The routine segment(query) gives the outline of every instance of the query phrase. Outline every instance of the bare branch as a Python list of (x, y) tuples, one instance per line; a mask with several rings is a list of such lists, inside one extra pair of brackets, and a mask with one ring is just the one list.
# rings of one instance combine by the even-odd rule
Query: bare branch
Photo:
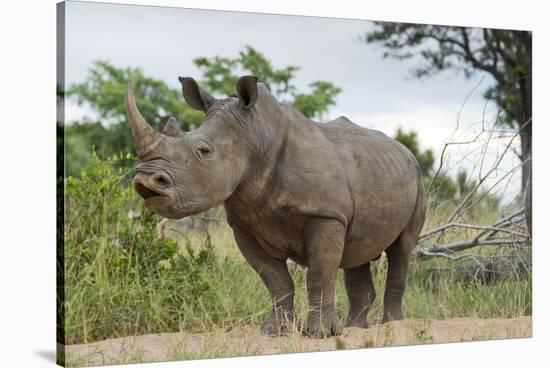
[(488, 226), (479, 225), (453, 222), (454, 223), (449, 223), (428, 231), (419, 236), (419, 240), (425, 239), (431, 237), (452, 227), (481, 230), (497, 232), (502, 232), (521, 237), (525, 238), (529, 238), (528, 234), (507, 229), (502, 227)]
[[(498, 168), (502, 161), (505, 156), (506, 152), (510, 149), (512, 143), (515, 137), (519, 135), (521, 131), (529, 122), (529, 120), (519, 129), (509, 141), (504, 150), (499, 156), (491, 168), (480, 179), (474, 188), (464, 197), (448, 219), (447, 222), (453, 222), (455, 218), (456, 218), (466, 210), (464, 208), (466, 205), (481, 186)], [(525, 164), (525, 161), (524, 161), (500, 178), (491, 188), (492, 189), (506, 177)], [(483, 197), (478, 199), (474, 204), (480, 201)], [(491, 191), (489, 190), (485, 192), (484, 196)], [(472, 205), (470, 205), (465, 208), (468, 209), (472, 207)], [(484, 159), (484, 155), (482, 155), (482, 160)]]
[(470, 41), (468, 33), (466, 28), (461, 28), (462, 42), (464, 46), (465, 59), (471, 63), (474, 67), (478, 69), (483, 70), (489, 73), (496, 79), (498, 83), (504, 85), (505, 83), (505, 78), (498, 70), (494, 65), (488, 65), (483, 63), (475, 57), (470, 45)]
[(459, 260), (465, 258), (474, 258), (474, 259), (479, 257), (479, 255), (471, 254), (470, 253), (454, 256), (447, 253), (439, 252), (434, 252), (429, 250), (423, 249), (418, 249), (416, 252), (417, 255), (424, 256), (431, 256), (442, 257), (447, 258), (453, 260)]
[(416, 251), (416, 253), (438, 253), (447, 252), (445, 253), (455, 252), (479, 246), (523, 246), (528, 244), (529, 242), (526, 240), (519, 241), (515, 239), (478, 239), (474, 238), (469, 240), (462, 241), (446, 244), (435, 244), (429, 248), (421, 248)]

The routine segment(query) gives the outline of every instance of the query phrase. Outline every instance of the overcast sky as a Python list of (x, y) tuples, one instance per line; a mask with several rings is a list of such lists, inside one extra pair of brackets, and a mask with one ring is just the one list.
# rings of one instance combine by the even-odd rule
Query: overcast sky
[[(174, 8), (75, 2), (68, 1), (66, 7), (66, 85), (83, 82), (94, 59), (106, 60), (119, 67), (141, 67), (147, 75), (163, 80), (174, 88), (179, 88), (178, 75), (188, 75), (200, 80), (201, 74), (191, 61), (196, 57), (217, 55), (235, 58), (244, 45), (250, 45), (265, 55), (277, 69), (293, 64), (300, 67), (294, 82), (300, 91), (308, 91), (308, 84), (316, 80), (327, 80), (344, 89), (329, 112), (328, 119), (344, 115), (359, 125), (380, 130), (392, 136), (398, 127), (418, 131), (422, 147), (433, 149), (438, 154), (457, 124), (458, 112), (461, 126), (467, 127), (482, 120), (485, 103), (483, 93), (493, 82), (492, 77), (478, 74), (469, 79), (456, 72), (448, 72), (423, 80), (412, 78), (410, 71), (416, 64), (412, 61), (400, 61), (382, 58), (383, 50), (380, 46), (367, 44), (359, 39), (374, 26), (371, 21), (197, 10)], [(68, 102), (66, 106), (66, 121), (75, 120), (91, 112)], [(495, 106), (490, 103), (484, 117), (490, 121), (496, 114)], [(516, 163), (511, 156), (505, 166), (510, 167)], [(473, 90), (462, 110), (461, 105)]]

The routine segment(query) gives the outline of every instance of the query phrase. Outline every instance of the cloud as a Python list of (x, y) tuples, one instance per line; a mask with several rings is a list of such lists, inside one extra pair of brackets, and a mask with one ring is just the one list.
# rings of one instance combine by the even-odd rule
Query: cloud
[[(177, 76), (184, 74), (200, 78), (201, 73), (192, 61), (195, 57), (219, 55), (234, 58), (244, 45), (251, 45), (265, 55), (277, 69), (293, 64), (300, 67), (294, 82), (300, 90), (307, 90), (310, 83), (316, 80), (330, 81), (344, 90), (336, 99), (337, 103), (329, 112), (329, 118), (344, 115), (360, 125), (380, 130), (393, 137), (397, 128), (417, 131), (422, 148), (432, 148), (437, 157), (459, 121), (461, 129), (458, 136), (463, 138), (480, 129), (485, 107), (483, 92), (494, 83), (490, 77), (480, 80), (481, 74), (475, 74), (470, 80), (455, 72), (448, 72), (423, 80), (412, 79), (409, 72), (415, 63), (382, 58), (383, 51), (378, 45), (367, 44), (359, 39), (374, 25), (369, 21), (230, 12), (78, 2), (67, 2), (66, 79), (68, 84), (82, 82), (94, 60), (100, 59), (109, 61), (119, 67), (141, 67), (146, 74), (164, 81), (173, 88), (178, 88)], [(68, 101), (66, 108), (67, 121), (78, 120), (84, 116), (95, 116), (90, 107), (79, 107)], [(464, 168), (475, 170), (476, 155), (472, 154), (463, 162)], [(490, 103), (484, 117), (489, 124), (495, 116), (495, 106)], [(457, 158), (465, 154), (456, 147), (448, 151)], [(512, 167), (515, 158), (511, 155), (504, 159), (506, 167)], [(500, 152), (500, 143), (490, 143), (491, 152)]]

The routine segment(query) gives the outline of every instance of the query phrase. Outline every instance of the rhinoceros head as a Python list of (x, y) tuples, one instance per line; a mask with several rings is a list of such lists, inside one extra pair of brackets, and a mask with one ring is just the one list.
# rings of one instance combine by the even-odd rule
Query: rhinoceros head
[(134, 138), (136, 151), (140, 160), (134, 178), (134, 188), (143, 198), (147, 207), (164, 217), (173, 218), (180, 218), (209, 209), (225, 201), (235, 190), (243, 178), (251, 160), (243, 135), (246, 130), (244, 126), (250, 122), (258, 95), (258, 87), (255, 76), (243, 76), (237, 82), (237, 94), (225, 99), (217, 100), (205, 91), (191, 78), (180, 77), (184, 99), (192, 107), (206, 112), (204, 121), (199, 129), (189, 132), (184, 132), (175, 118), (170, 118), (162, 132), (155, 131), (146, 121), (137, 108), (130, 84), (127, 91), (126, 102), (127, 114)]

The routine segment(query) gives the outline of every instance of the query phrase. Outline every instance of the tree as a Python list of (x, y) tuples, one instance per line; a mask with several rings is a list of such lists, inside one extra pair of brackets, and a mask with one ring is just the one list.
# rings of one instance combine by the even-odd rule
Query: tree
[[(140, 110), (147, 121), (159, 130), (169, 117), (173, 116), (182, 121), (184, 129), (189, 129), (193, 126), (200, 123), (203, 113), (190, 108), (183, 104), (180, 91), (169, 87), (164, 81), (146, 76), (140, 68), (118, 68), (105, 61), (95, 61), (90, 69), (86, 80), (82, 83), (72, 85), (66, 92), (67, 96), (75, 98), (79, 105), (89, 104), (108, 125), (113, 125), (126, 122), (126, 112), (124, 103), (128, 81), (132, 83)], [(127, 138), (131, 138), (129, 132)], [(130, 147), (124, 143), (124, 147)]]
[(305, 116), (312, 118), (316, 117), (322, 120), (328, 111), (329, 107), (335, 104), (334, 97), (341, 92), (341, 88), (335, 87), (331, 82), (317, 81), (309, 84), (312, 89), (312, 92), (308, 94), (300, 93), (293, 94), (293, 100), (291, 103), (294, 107), (301, 111)]
[(202, 70), (203, 74), (202, 84), (210, 91), (219, 93), (223, 95), (228, 95), (234, 92), (236, 83), (240, 75), (245, 73), (255, 75), (263, 83), (279, 98), (284, 94), (294, 92), (296, 88), (289, 81), (295, 77), (295, 73), (300, 68), (296, 66), (288, 66), (281, 69), (275, 69), (270, 62), (260, 52), (249, 46), (245, 46), (238, 54), (237, 58), (231, 58), (216, 56), (209, 58), (205, 57), (201, 57), (194, 59), (194, 63)]
[(417, 134), (418, 133), (414, 131), (410, 131), (409, 133), (404, 132), (400, 127), (396, 132), (394, 138), (398, 141), (404, 145), (413, 153), (419, 164), (424, 177), (430, 177), (433, 173), (433, 168), (435, 161), (434, 155), (432, 150), (428, 149), (422, 152), (420, 149)]
[(433, 205), (436, 205), (442, 202), (451, 201), (455, 199), (457, 191), (457, 186), (451, 177), (441, 172), (434, 179), (434, 166), (435, 160), (433, 152), (431, 149), (421, 150), (417, 132), (414, 131), (406, 132), (399, 127), (394, 136), (395, 139), (407, 147), (414, 155), (420, 167), (423, 176), (425, 187), (429, 187), (432, 180), (432, 195), (434, 199)]
[(294, 66), (287, 66), (281, 69), (274, 68), (268, 59), (255, 49), (246, 45), (236, 58), (230, 58), (215, 56), (211, 58), (201, 57), (193, 61), (203, 72), (203, 78), (202, 82), (206, 88), (215, 93), (226, 95), (233, 93), (239, 76), (246, 73), (254, 75), (269, 88), (272, 93), (279, 99), (292, 105), (306, 116), (310, 118), (322, 119), (328, 111), (329, 107), (335, 104), (335, 97), (343, 90), (326, 81), (314, 81), (308, 85), (313, 90), (309, 93), (299, 93), (291, 81), (300, 67)]
[(532, 107), (532, 32), (428, 25), (376, 22), (374, 30), (366, 34), (365, 41), (380, 44), (385, 48), (384, 57), (391, 57), (403, 60), (413, 58), (420, 60), (420, 64), (412, 71), (416, 77), (426, 77), (448, 69), (461, 70), (468, 79), (475, 71), (486, 72), (494, 78), (495, 84), (485, 92), (485, 97), (495, 102), (502, 112), (497, 123), (518, 130), (521, 142), (520, 160), (524, 163), (522, 167), (522, 189), (525, 195), (525, 205), (529, 230), (531, 226), (531, 203)]
[(395, 139), (407, 147), (414, 155), (420, 167), (426, 188), (431, 187), (431, 192), (429, 193), (432, 198), (431, 205), (436, 206), (444, 202), (455, 204), (464, 199), (469, 198), (463, 205), (468, 205), (477, 201), (481, 207), (495, 210), (499, 206), (500, 202), (499, 198), (492, 194), (484, 194), (482, 199), (480, 192), (485, 190), (479, 187), (477, 181), (470, 179), (467, 171), (463, 169), (458, 172), (455, 179), (447, 173), (441, 171), (435, 176), (434, 169), (435, 160), (433, 151), (431, 149), (421, 150), (417, 133), (413, 130), (406, 132), (399, 127), (394, 136)]
[[(100, 156), (107, 157), (120, 152), (131, 152), (133, 148), (132, 136), (126, 124), (126, 113), (123, 101), (128, 82), (132, 82), (137, 102), (144, 117), (157, 129), (161, 129), (163, 125), (171, 115), (181, 121), (184, 129), (188, 130), (200, 125), (204, 114), (191, 108), (184, 103), (179, 89), (172, 88), (163, 81), (146, 76), (140, 68), (119, 68), (105, 61), (95, 61), (89, 71), (88, 76), (84, 82), (72, 85), (66, 92), (66, 96), (74, 99), (80, 105), (88, 105), (101, 117), (100, 121), (87, 117), (81, 122), (66, 125), (66, 146), (69, 152), (67, 156), (67, 172), (71, 175), (77, 175), (83, 165), (91, 159), (92, 145)], [(225, 96), (234, 93), (236, 82), (239, 76), (245, 74), (253, 74), (273, 92), (276, 97), (293, 105), (308, 117), (322, 118), (335, 103), (335, 98), (342, 90), (328, 81), (315, 81), (310, 84), (311, 93), (299, 92), (292, 82), (299, 67), (290, 65), (280, 69), (274, 68), (267, 58), (252, 47), (246, 45), (236, 58), (231, 58), (216, 56), (210, 58), (202, 57), (193, 60), (202, 72), (201, 84), (211, 93)]]

